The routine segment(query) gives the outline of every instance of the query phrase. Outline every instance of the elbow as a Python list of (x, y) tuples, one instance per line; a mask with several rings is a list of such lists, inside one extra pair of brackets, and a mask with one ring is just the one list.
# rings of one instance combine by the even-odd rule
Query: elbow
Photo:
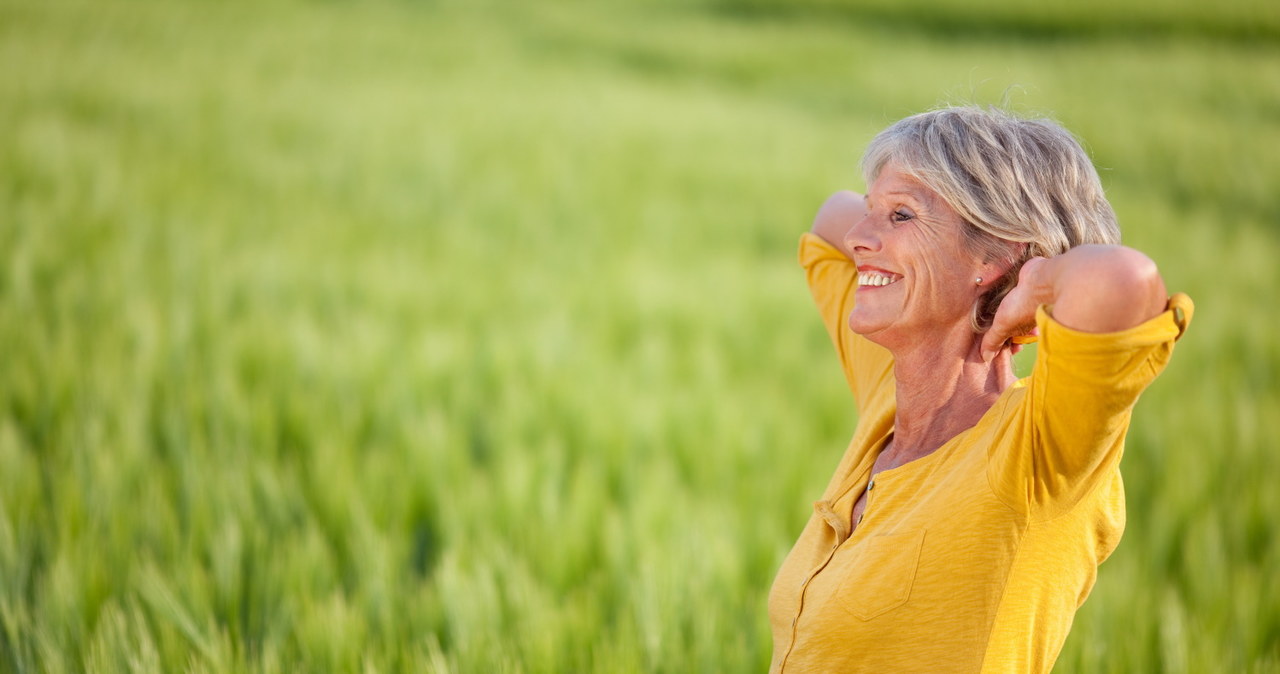
[(1129, 288), (1135, 305), (1146, 307), (1147, 311), (1143, 312), (1147, 318), (1153, 317), (1162, 311), (1167, 300), (1166, 287), (1155, 262), (1145, 254), (1132, 248), (1120, 247), (1116, 252), (1117, 259), (1112, 267), (1118, 277), (1112, 280), (1114, 287)]
[(844, 236), (857, 220), (861, 218), (866, 210), (863, 196), (853, 191), (841, 190), (829, 196), (819, 209), (814, 219), (811, 231), (838, 248), (843, 249)]
[(1104, 245), (1085, 245), (1066, 254), (1075, 258), (1069, 270), (1060, 276), (1054, 311), (1055, 318), (1069, 327), (1088, 332), (1113, 332), (1134, 327), (1160, 314), (1165, 308), (1167, 297), (1164, 282), (1154, 261), (1139, 251), (1127, 247)]
[(1123, 322), (1135, 325), (1155, 317), (1163, 311), (1167, 302), (1167, 290), (1157, 265), (1150, 257), (1138, 250), (1121, 246), (1110, 246), (1106, 251), (1100, 264), (1095, 267), (1099, 272), (1097, 278), (1106, 288), (1102, 297), (1112, 297), (1120, 306), (1113, 308), (1124, 317)]

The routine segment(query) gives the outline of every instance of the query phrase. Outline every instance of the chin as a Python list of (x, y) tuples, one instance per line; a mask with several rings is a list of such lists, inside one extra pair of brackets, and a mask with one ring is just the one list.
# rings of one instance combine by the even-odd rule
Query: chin
[(869, 320), (869, 317), (862, 317), (857, 314), (855, 309), (855, 312), (850, 314), (846, 322), (849, 329), (854, 333), (874, 340), (874, 335), (889, 327), (888, 322)]

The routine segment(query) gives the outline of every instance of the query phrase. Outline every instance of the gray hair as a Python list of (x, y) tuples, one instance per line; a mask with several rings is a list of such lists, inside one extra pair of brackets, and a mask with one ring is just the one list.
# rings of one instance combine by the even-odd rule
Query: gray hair
[(964, 239), (969, 248), (984, 260), (1008, 262), (1009, 270), (976, 302), (970, 319), (976, 332), (988, 330), (1001, 301), (1016, 284), (1022, 263), (1034, 256), (1052, 257), (1080, 244), (1120, 242), (1120, 234), (1114, 211), (1106, 199), (1097, 172), (1075, 136), (1050, 119), (1023, 119), (996, 107), (965, 106), (944, 108), (904, 118), (874, 137), (862, 159), (863, 174), (869, 186), (889, 163), (936, 192), (964, 220)]

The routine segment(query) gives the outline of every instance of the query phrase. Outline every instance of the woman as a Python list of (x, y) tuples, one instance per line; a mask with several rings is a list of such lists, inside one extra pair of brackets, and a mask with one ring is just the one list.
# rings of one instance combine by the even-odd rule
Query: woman
[[(1118, 245), (1119, 231), (1092, 164), (1072, 135), (1050, 121), (1019, 119), (999, 110), (965, 107), (939, 110), (903, 119), (874, 138), (862, 162), (869, 194), (837, 193), (824, 204), (800, 247), (800, 259), (860, 412), (854, 436), (804, 531), (780, 569), (769, 598), (774, 672), (1041, 672), (1051, 670), (1077, 610), (1094, 584), (1097, 567), (1114, 549), (1125, 525), (1123, 490), (1118, 466), (1132, 407), (1141, 392), (1165, 366), (1191, 316), (1192, 304), (1183, 294), (1170, 298), (1153, 262), (1140, 252)], [(1011, 355), (1038, 334), (1038, 357), (1029, 378), (1016, 378)]]

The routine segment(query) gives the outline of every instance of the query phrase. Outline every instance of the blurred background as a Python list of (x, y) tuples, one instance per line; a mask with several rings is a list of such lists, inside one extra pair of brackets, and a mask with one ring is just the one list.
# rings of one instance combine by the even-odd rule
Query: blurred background
[(1033, 3), (1020, 0), (315, 1), (0, 0), (0, 671), (739, 672), (767, 670), (771, 649), (764, 596), (848, 441), (857, 417), (795, 261), (796, 240), (830, 191), (864, 188), (856, 163), (869, 138), (896, 119), (951, 101), (995, 103), (1059, 118), (1091, 151), (1131, 244), (1159, 262), (1170, 289), (1193, 295), (1198, 316), (1169, 368), (1139, 402), (1127, 449), (1128, 533), (1077, 618), (1057, 672), (1280, 672), (1280, 342), (1275, 311), (1280, 274), (1280, 5), (1266, 0)]

